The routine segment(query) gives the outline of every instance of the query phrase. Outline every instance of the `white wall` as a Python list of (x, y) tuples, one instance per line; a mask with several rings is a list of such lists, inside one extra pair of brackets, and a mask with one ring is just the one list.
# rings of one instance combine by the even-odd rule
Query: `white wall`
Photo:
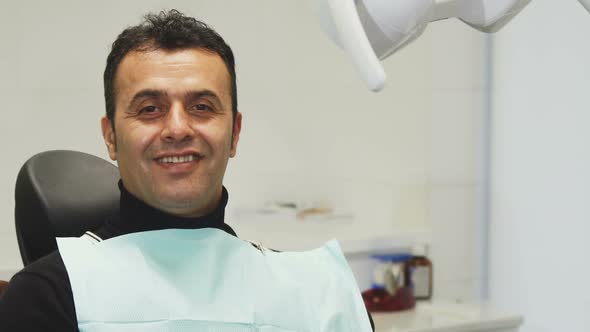
[(520, 17), (494, 37), (494, 74), (492, 137), (493, 146), (492, 161), (490, 297), (493, 303), (503, 309), (524, 314), (526, 322), (522, 332), (590, 332), (590, 266), (588, 262), (590, 225), (590, 54), (590, 15), (575, 1), (536, 0), (532, 2)]
[[(0, 183), (0, 271), (18, 269), (21, 265), (13, 224), (13, 191), (17, 172), (24, 161), (35, 153), (49, 149), (76, 149), (107, 158), (100, 135), (98, 118), (103, 114), (102, 73), (109, 45), (124, 27), (138, 22), (141, 14), (151, 10), (176, 7), (209, 23), (225, 37), (236, 53), (240, 110), (244, 113), (244, 126), (237, 158), (231, 161), (225, 182), (230, 192), (228, 220), (243, 238), (263, 240), (264, 245), (280, 248), (288, 247), (289, 241), (320, 241), (335, 236), (341, 239), (370, 239), (375, 236), (391, 236), (417, 230), (427, 230), (433, 233), (432, 253), (436, 268), (435, 293), (440, 298), (472, 299), (481, 278), (474, 272), (477, 195), (480, 183), (477, 161), (485, 87), (483, 75), (484, 47), (482, 35), (456, 21), (439, 22), (430, 26), (423, 37), (385, 62), (389, 77), (385, 90), (379, 94), (368, 92), (344, 54), (325, 37), (307, 3), (299, 0), (151, 1), (122, 2), (118, 1), (84, 2), (59, 0), (50, 2), (14, 2), (3, 5), (4, 18), (0, 24), (1, 65), (0, 92), (4, 107), (0, 145), (4, 155)], [(293, 200), (331, 200), (351, 203), (359, 221), (351, 226), (316, 227), (297, 233), (287, 232), (280, 223), (260, 229), (238, 221), (231, 210), (274, 199)]]

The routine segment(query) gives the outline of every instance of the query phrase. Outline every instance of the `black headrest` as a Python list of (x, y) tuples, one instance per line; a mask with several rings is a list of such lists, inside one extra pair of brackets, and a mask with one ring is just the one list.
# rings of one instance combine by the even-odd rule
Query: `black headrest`
[(57, 249), (56, 237), (65, 237), (80, 236), (86, 231), (95, 229), (103, 223), (106, 218), (116, 212), (119, 206), (120, 193), (117, 185), (119, 174), (117, 167), (103, 159), (81, 152), (61, 150), (40, 153), (30, 158), (22, 167), (18, 175), (15, 192), (15, 223), (20, 252), (25, 266)]

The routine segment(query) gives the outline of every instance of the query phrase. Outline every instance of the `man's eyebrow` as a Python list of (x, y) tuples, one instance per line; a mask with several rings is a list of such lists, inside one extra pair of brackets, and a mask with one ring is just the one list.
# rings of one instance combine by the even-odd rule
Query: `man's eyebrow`
[(162, 90), (152, 89), (145, 89), (136, 93), (133, 97), (129, 104), (129, 108), (130, 107), (135, 103), (140, 100), (146, 98), (163, 98), (167, 97), (167, 92)]

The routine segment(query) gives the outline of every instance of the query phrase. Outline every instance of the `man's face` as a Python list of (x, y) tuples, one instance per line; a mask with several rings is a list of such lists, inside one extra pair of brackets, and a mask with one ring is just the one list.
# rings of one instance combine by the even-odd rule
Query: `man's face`
[(229, 158), (235, 155), (241, 127), (241, 113), (236, 114), (236, 119), (232, 122), (232, 110), (229, 73), (223, 61), (217, 54), (200, 49), (160, 50), (128, 53), (120, 63), (115, 77), (116, 97), (115, 131), (106, 116), (101, 119), (103, 135), (111, 158), (117, 161), (122, 181), (129, 192), (149, 205), (161, 210), (180, 216), (200, 216), (211, 212), (217, 205), (221, 196), (223, 178)]

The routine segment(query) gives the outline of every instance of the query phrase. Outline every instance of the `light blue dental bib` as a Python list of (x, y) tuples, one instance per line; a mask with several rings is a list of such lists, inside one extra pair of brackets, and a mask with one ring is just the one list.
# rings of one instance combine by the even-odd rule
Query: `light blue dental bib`
[(321, 248), (305, 252), (262, 252), (249, 243), (217, 229), (172, 229), (129, 234), (94, 243), (83, 238), (58, 238), (58, 246), (70, 279), (78, 323), (80, 331), (194, 331), (217, 332), (366, 332), (371, 331), (369, 320), (357, 285), (336, 241), (331, 241)]

